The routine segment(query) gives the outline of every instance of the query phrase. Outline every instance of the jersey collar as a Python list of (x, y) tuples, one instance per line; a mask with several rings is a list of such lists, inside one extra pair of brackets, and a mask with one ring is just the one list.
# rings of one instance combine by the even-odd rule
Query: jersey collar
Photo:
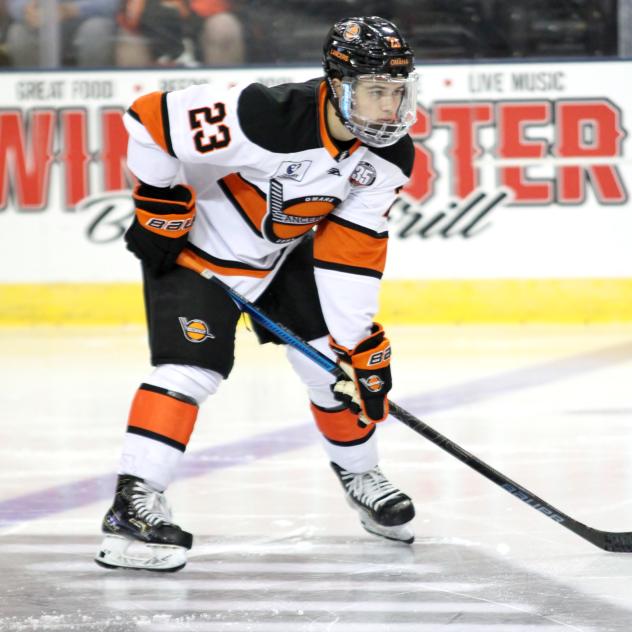
[(328, 97), (326, 82), (322, 81), (319, 88), (318, 102), (319, 126), (320, 138), (322, 145), (334, 159), (338, 162), (345, 159), (357, 150), (361, 145), (360, 141), (356, 140), (350, 148), (343, 150), (339, 149), (334, 138), (330, 134), (327, 125), (326, 112), (326, 108)]

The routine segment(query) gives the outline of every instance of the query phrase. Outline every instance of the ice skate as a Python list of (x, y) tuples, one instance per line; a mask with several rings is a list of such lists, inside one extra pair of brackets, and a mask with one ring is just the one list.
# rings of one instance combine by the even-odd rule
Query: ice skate
[(414, 540), (414, 534), (409, 525), (415, 514), (414, 507), (411, 499), (388, 481), (377, 466), (366, 472), (358, 474), (349, 472), (332, 462), (332, 466), (346, 492), (347, 502), (359, 513), (361, 523), (365, 530), (372, 534), (392, 540), (411, 544)]
[(122, 568), (168, 572), (178, 571), (186, 565), (187, 560), (186, 551), (192, 547), (192, 535), (171, 522), (171, 515), (165, 496), (151, 487), (142, 479), (130, 475), (121, 475), (118, 479), (114, 502), (103, 519), (102, 528), (105, 537), (95, 558), (95, 563), (107, 568)]

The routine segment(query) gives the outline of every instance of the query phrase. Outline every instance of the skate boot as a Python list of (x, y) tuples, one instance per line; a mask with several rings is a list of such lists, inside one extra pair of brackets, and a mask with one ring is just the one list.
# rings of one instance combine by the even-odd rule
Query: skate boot
[(96, 563), (107, 568), (124, 568), (168, 572), (174, 572), (184, 567), (187, 561), (186, 552), (192, 545), (192, 535), (171, 522), (171, 515), (165, 496), (148, 485), (143, 479), (130, 475), (119, 475), (113, 504), (104, 517), (102, 527), (105, 537), (95, 558)]
[(372, 534), (392, 540), (404, 542), (409, 544), (414, 541), (414, 534), (408, 525), (415, 515), (414, 507), (411, 499), (388, 481), (377, 466), (367, 472), (356, 474), (346, 471), (335, 463), (330, 463), (346, 492), (347, 502), (359, 513), (361, 523), (365, 530)]

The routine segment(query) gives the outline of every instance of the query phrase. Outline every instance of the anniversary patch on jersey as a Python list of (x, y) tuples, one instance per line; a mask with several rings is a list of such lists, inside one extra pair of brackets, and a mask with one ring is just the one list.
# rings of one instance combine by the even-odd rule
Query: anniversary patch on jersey
[(289, 179), (300, 182), (303, 178), (310, 166), (312, 161), (310, 159), (305, 161), (295, 162), (285, 161), (281, 163), (274, 177), (277, 178)]
[(366, 161), (360, 161), (349, 178), (349, 180), (352, 186), (370, 186), (375, 182), (377, 175), (375, 167)]
[(189, 341), (195, 343), (200, 343), (206, 341), (204, 340), (215, 338), (215, 337), (210, 331), (207, 323), (202, 320), (198, 319), (187, 320), (185, 317), (179, 317), (178, 319), (183, 331), (185, 338)]

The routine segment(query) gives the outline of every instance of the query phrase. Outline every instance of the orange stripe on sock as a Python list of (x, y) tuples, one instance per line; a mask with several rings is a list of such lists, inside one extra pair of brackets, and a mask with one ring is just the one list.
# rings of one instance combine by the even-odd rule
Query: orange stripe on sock
[(198, 412), (198, 406), (174, 398), (168, 395), (145, 390), (140, 388), (137, 392), (132, 404), (127, 425), (146, 430), (186, 446), (191, 436)]
[(359, 441), (364, 438), (374, 430), (374, 425), (363, 428), (358, 426), (358, 415), (353, 413), (349, 410), (345, 409), (338, 411), (327, 411), (315, 406), (312, 402), (311, 410), (318, 428), (323, 435), (329, 440), (339, 443), (347, 443)]

